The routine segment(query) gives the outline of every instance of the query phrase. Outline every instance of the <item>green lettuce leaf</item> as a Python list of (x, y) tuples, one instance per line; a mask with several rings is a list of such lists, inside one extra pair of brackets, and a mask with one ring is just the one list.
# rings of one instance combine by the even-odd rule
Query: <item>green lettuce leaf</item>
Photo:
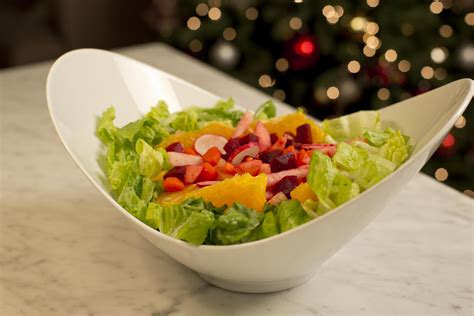
[(397, 167), (407, 160), (409, 156), (411, 150), (411, 146), (409, 143), (409, 138), (402, 134), (400, 130), (395, 130), (388, 128), (386, 131), (389, 137), (384, 145), (380, 147), (380, 151), (379, 155), (384, 158), (394, 163)]
[(338, 173), (334, 179), (334, 182), (332, 187), (332, 191), (330, 196), (332, 201), (338, 206), (342, 204), (356, 196), (360, 193), (360, 188), (358, 184), (353, 182), (349, 177), (345, 176), (341, 173)]
[(197, 112), (193, 110), (186, 110), (188, 111), (179, 112), (173, 115), (175, 117), (174, 118), (170, 125), (174, 130), (191, 131), (195, 130), (199, 128), (198, 119), (199, 117)]
[(281, 232), (284, 232), (294, 228), (304, 223), (305, 223), (311, 219), (310, 217), (303, 208), (298, 200), (286, 200), (277, 205), (276, 211), (278, 222), (279, 227)]
[(161, 121), (161, 120), (169, 117), (170, 115), (168, 108), (168, 106), (165, 101), (160, 100), (156, 106), (152, 108), (151, 109), (147, 114), (146, 117), (148, 118), (152, 118), (157, 121)]
[(115, 118), (115, 111), (114, 107), (110, 107), (104, 111), (98, 121), (97, 125), (96, 134), (100, 140), (104, 143), (108, 145), (114, 142), (116, 138), (117, 128), (113, 122)]
[(359, 111), (351, 114), (333, 119), (322, 121), (322, 129), (335, 140), (339, 142), (348, 140), (362, 135), (367, 130), (380, 130), (381, 128), (380, 112), (376, 111)]
[(372, 186), (394, 171), (397, 166), (390, 161), (375, 155), (369, 155), (368, 159), (367, 159), (362, 167), (352, 173), (352, 177), (357, 184), (364, 190), (365, 190)]
[(135, 147), (136, 151), (139, 156), (138, 165), (140, 174), (141, 174), (147, 177), (151, 177), (155, 176), (167, 167), (169, 167), (168, 157), (166, 152), (164, 149), (160, 148), (156, 150), (154, 149), (144, 141), (140, 138), (136, 143)]
[(267, 101), (261, 105), (259, 107), (255, 112), (254, 116), (255, 120), (267, 120), (272, 118), (276, 116), (276, 108), (274, 102), (271, 100)]
[(385, 131), (368, 130), (364, 132), (363, 137), (367, 140), (369, 144), (376, 147), (380, 147), (386, 143), (390, 136), (390, 134)]
[(226, 245), (235, 244), (243, 242), (249, 237), (254, 229), (258, 227), (263, 218), (264, 215), (239, 203), (234, 203), (233, 206), (226, 210), (223, 215), (219, 216), (216, 223), (216, 227), (213, 231), (211, 240), (213, 244)]
[(262, 239), (270, 237), (279, 234), (277, 219), (274, 214), (273, 212), (267, 212), (265, 214), (262, 222), (258, 229), (257, 238), (258, 239)]
[(318, 151), (315, 151), (312, 156), (310, 163), (309, 172), (308, 171), (307, 181), (311, 189), (317, 196), (319, 200), (319, 204), (323, 204), (327, 209), (331, 209), (336, 206), (333, 201), (330, 200), (330, 195), (332, 191), (333, 182), (339, 171), (333, 164), (330, 158), (326, 155)]
[(348, 144), (344, 142), (342, 142), (337, 145), (337, 149), (335, 154), (332, 158), (332, 160), (336, 165), (338, 167), (344, 170), (351, 171), (357, 170), (362, 167), (366, 160), (368, 155), (367, 152), (362, 149), (356, 147)]
[(145, 216), (147, 208), (147, 202), (146, 202), (138, 197), (135, 191), (132, 187), (125, 187), (122, 191), (118, 198), (118, 203), (134, 216), (143, 221), (145, 220)]

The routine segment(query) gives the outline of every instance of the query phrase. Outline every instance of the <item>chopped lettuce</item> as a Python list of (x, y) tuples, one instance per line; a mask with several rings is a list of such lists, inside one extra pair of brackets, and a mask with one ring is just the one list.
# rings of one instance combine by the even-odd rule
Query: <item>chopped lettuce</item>
[(362, 167), (367, 157), (367, 152), (357, 147), (351, 145), (344, 142), (342, 142), (337, 145), (337, 149), (335, 154), (332, 159), (336, 166), (344, 170), (351, 171), (357, 170)]
[(339, 172), (339, 171), (334, 165), (330, 157), (318, 151), (315, 151), (312, 156), (310, 163), (309, 172), (307, 177), (307, 181), (312, 191), (317, 195), (320, 204), (324, 204), (325, 208), (331, 209), (336, 206), (334, 202), (330, 200), (330, 196), (335, 178)]
[(259, 107), (255, 112), (254, 117), (257, 120), (267, 120), (272, 118), (276, 116), (276, 109), (275, 105), (272, 100), (267, 101), (261, 105)]
[(379, 155), (384, 158), (394, 163), (397, 167), (403, 163), (404, 161), (408, 159), (411, 148), (408, 137), (402, 134), (400, 130), (393, 130), (388, 128), (386, 131), (389, 136), (387, 140), (384, 145), (380, 147), (380, 151)]
[(376, 111), (360, 111), (355, 113), (333, 119), (322, 121), (322, 129), (336, 141), (345, 141), (362, 135), (367, 130), (380, 130), (381, 128), (380, 112)]
[(155, 176), (159, 173), (164, 169), (169, 169), (168, 155), (164, 149), (160, 148), (156, 150), (154, 149), (144, 141), (140, 138), (136, 143), (135, 147), (136, 151), (139, 156), (138, 167), (139, 165), (139, 173), (147, 177), (151, 177)]
[(286, 200), (277, 205), (276, 211), (280, 232), (284, 232), (294, 228), (309, 221), (310, 217), (303, 208), (298, 200)]
[(108, 145), (112, 144), (115, 141), (117, 129), (113, 122), (115, 118), (115, 110), (113, 107), (109, 107), (106, 111), (104, 111), (98, 121), (96, 133), (100, 140), (104, 143)]
[(260, 226), (259, 226), (257, 238), (262, 239), (270, 237), (279, 234), (279, 231), (277, 223), (277, 219), (273, 212), (269, 212), (265, 213), (263, 220)]
[(216, 227), (212, 232), (211, 241), (212, 239), (213, 244), (224, 245), (236, 244), (245, 241), (247, 237), (249, 237), (254, 229), (258, 227), (263, 218), (264, 215), (239, 203), (234, 203), (233, 206), (226, 210), (225, 213), (219, 216), (216, 222)]

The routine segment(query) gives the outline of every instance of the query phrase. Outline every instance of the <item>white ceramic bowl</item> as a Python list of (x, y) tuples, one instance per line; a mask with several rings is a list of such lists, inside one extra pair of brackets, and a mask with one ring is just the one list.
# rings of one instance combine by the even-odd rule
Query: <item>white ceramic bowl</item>
[(286, 289), (308, 280), (325, 261), (352, 238), (372, 220), (396, 194), (424, 165), (471, 100), (473, 91), (473, 82), (469, 79), (459, 80), (432, 91), (385, 108), (381, 111), (384, 125), (402, 129), (404, 133), (410, 136), (415, 146), (411, 158), (396, 171), (376, 185), (345, 204), (322, 216), (290, 231), (270, 238), (245, 244), (229, 246), (194, 246), (164, 235), (139, 221), (122, 208), (112, 197), (106, 185), (102, 181), (104, 174), (96, 159), (104, 149), (95, 135), (96, 119), (110, 104), (115, 106), (119, 126), (139, 118), (161, 99), (168, 103), (171, 111), (177, 111), (188, 105), (210, 106), (214, 104), (218, 97), (180, 79), (142, 63), (107, 51), (83, 49), (70, 52), (58, 59), (51, 69), (47, 81), (47, 99), (50, 113), (58, 134), (71, 156), (92, 183), (139, 233), (171, 257), (195, 271), (212, 284), (231, 290), (246, 292), (268, 292)]

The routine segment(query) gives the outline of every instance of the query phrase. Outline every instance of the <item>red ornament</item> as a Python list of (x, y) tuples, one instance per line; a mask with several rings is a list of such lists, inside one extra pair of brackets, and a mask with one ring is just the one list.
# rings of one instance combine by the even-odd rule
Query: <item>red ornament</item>
[(314, 66), (318, 59), (318, 48), (314, 36), (308, 34), (304, 35), (298, 35), (286, 43), (286, 48), (285, 57), (289, 62), (291, 70), (304, 70)]
[(314, 48), (314, 43), (309, 39), (303, 39), (295, 43), (295, 52), (300, 55), (306, 56), (310, 56), (313, 54), (315, 47)]
[(450, 132), (445, 138), (442, 143), (442, 146), (446, 148), (450, 148), (450, 147), (454, 146), (455, 142), (455, 138)]

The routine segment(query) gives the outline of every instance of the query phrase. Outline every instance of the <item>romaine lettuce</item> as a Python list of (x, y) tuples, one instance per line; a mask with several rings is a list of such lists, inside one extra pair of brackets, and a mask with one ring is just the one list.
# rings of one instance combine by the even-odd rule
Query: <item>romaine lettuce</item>
[(381, 128), (380, 112), (376, 111), (361, 111), (333, 119), (322, 121), (322, 129), (335, 140), (339, 142), (344, 141), (361, 136), (367, 130), (380, 130)]

